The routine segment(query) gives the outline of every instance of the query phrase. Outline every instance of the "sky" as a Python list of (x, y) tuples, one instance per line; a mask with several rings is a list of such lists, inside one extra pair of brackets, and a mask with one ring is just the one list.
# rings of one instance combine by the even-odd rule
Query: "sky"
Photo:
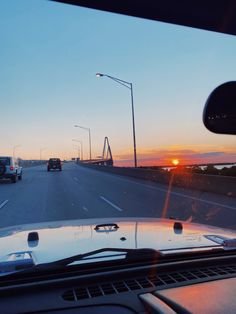
[(133, 146), (130, 90), (105, 77), (98, 78), (94, 75), (99, 72), (133, 83), (138, 165), (170, 165), (172, 158), (178, 158), (182, 164), (221, 162), (236, 162), (236, 140), (235, 136), (214, 134), (205, 129), (202, 122), (202, 113), (207, 97), (215, 87), (226, 81), (235, 80), (236, 60), (236, 41), (233, 36), (109, 13), (43, 0), (0, 0), (0, 118), (0, 155), (12, 155), (14, 146), (16, 155), (25, 159), (37, 159), (41, 158), (58, 157), (65, 159), (77, 156), (78, 148), (72, 139), (82, 140), (83, 144), (84, 158), (89, 158), (88, 131), (73, 126), (76, 124), (90, 129), (92, 140), (92, 157), (101, 156), (103, 147), (104, 136), (108, 137), (116, 165), (133, 166)]

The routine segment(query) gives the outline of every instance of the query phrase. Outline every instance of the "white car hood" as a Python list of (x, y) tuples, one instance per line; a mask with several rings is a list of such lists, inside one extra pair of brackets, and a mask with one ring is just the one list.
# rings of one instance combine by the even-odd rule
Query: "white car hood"
[[(31, 252), (34, 258), (35, 264), (52, 262), (57, 260), (103, 248), (126, 248), (130, 249), (149, 248), (157, 250), (162, 250), (188, 248), (196, 248), (210, 246), (220, 246), (205, 236), (214, 235), (230, 238), (236, 238), (236, 232), (228, 230), (197, 224), (182, 222), (182, 230), (174, 230), (174, 220), (147, 218), (107, 218), (105, 219), (91, 219), (64, 221), (35, 224), (4, 228), (0, 230), (0, 261), (4, 259), (7, 255), (20, 252)], [(95, 231), (95, 225), (109, 223), (118, 224), (118, 229), (106, 227), (102, 227)], [(30, 232), (37, 232), (39, 241), (28, 241), (28, 236)]]

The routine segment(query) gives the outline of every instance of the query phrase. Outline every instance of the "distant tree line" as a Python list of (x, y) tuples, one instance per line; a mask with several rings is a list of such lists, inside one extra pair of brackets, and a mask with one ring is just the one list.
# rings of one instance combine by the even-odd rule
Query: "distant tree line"
[(186, 172), (202, 174), (213, 175), (231, 176), (236, 177), (236, 166), (228, 167), (224, 167), (221, 169), (216, 168), (214, 165), (209, 165), (203, 168), (198, 166), (196, 166), (189, 168), (186, 167), (185, 170)]
[(223, 169), (218, 169), (216, 166), (212, 165), (207, 165), (206, 167), (194, 166), (181, 166), (170, 168), (172, 167), (166, 168), (161, 168), (160, 166), (140, 167), (141, 168), (148, 169), (157, 170), (161, 172), (165, 172), (184, 173), (182, 172), (201, 174), (212, 175), (216, 175), (229, 176), (236, 177), (236, 166), (226, 167), (221, 168)]

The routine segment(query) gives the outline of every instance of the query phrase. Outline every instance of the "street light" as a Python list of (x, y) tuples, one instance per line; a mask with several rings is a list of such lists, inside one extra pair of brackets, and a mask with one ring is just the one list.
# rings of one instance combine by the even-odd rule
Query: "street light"
[(72, 140), (72, 141), (80, 143), (81, 147), (81, 160), (83, 160), (83, 142), (81, 140), (73, 139)]
[(19, 144), (14, 146), (13, 147), (13, 156), (15, 159), (15, 152), (16, 148), (20, 147), (22, 145)]
[(80, 146), (78, 145), (74, 145), (74, 147), (78, 150), (78, 154), (77, 163), (80, 159)]
[(132, 113), (132, 117), (133, 135), (133, 143), (134, 149), (133, 147), (134, 153), (134, 166), (137, 167), (137, 160), (136, 143), (135, 125), (134, 109), (133, 92), (133, 87), (132, 83), (125, 81), (115, 77), (113, 77), (109, 75), (100, 73), (96, 73), (96, 76), (99, 77), (107, 77), (120, 84), (129, 89), (131, 93), (131, 97)]
[(90, 128), (83, 127), (78, 125), (74, 125), (74, 127), (77, 127), (85, 130), (89, 132), (89, 143), (90, 157), (90, 161), (92, 159), (91, 152), (91, 133)]
[(42, 152), (48, 148), (41, 148), (40, 151), (40, 162), (42, 159)]

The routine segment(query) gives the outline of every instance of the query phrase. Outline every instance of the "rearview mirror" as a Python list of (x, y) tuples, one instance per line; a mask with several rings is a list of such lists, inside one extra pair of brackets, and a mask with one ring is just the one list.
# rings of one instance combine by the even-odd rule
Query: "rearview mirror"
[(223, 84), (219, 86), (211, 93), (206, 102), (203, 114), (203, 121), (206, 128), (212, 132), (220, 134), (236, 134), (236, 81), (232, 81)]

